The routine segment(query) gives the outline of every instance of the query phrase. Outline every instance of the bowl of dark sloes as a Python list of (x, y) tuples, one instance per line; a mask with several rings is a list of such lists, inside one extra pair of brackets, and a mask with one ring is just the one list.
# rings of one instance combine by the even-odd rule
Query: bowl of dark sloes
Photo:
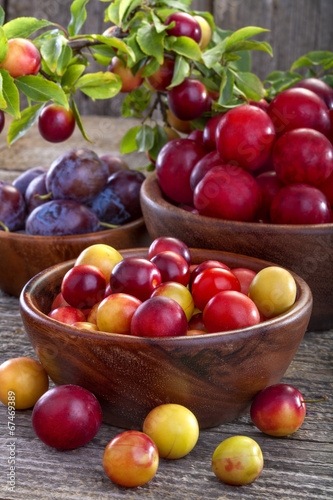
[(60, 262), (76, 258), (83, 249), (93, 244), (102, 243), (118, 249), (144, 246), (147, 242), (147, 234), (140, 206), (139, 193), (145, 177), (143, 173), (129, 169), (126, 163), (120, 158), (110, 155), (100, 157), (91, 150), (83, 148), (69, 151), (55, 159), (48, 169), (36, 167), (25, 171), (12, 182), (0, 181), (0, 288), (8, 294), (18, 296), (27, 281), (42, 270)]

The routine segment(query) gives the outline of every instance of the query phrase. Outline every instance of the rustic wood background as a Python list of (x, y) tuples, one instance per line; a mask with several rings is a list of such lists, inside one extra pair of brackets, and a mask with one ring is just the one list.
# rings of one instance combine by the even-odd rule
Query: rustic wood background
[[(192, 7), (194, 9), (212, 12), (217, 25), (225, 29), (235, 30), (250, 25), (266, 28), (270, 31), (258, 37), (268, 42), (273, 46), (274, 58), (265, 53), (256, 52), (253, 56), (253, 71), (263, 79), (272, 71), (277, 69), (287, 70), (298, 57), (312, 50), (333, 50), (333, 31), (332, 27), (333, 13), (333, 0), (193, 0)], [(70, 19), (70, 6), (73, 0), (0, 0), (0, 5), (5, 9), (7, 21), (19, 16), (32, 16), (54, 20), (60, 24), (66, 26)], [(118, 116), (120, 111), (121, 95), (111, 100), (93, 102), (81, 93), (78, 104), (83, 114)], [(106, 27), (103, 13), (108, 4), (95, 0), (91, 0), (87, 5), (88, 17), (85, 27), (86, 32), (92, 32), (101, 33)]]

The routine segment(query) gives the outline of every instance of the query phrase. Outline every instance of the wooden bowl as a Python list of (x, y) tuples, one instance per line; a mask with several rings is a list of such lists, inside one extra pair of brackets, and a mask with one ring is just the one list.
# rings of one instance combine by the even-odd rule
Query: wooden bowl
[(152, 239), (162, 236), (172, 236), (180, 238), (190, 247), (214, 249), (243, 254), (270, 261), (292, 270), (304, 279), (310, 287), (313, 295), (313, 311), (309, 326), (312, 330), (321, 330), (333, 328), (333, 224), (309, 225), (282, 225), (263, 223), (251, 223), (230, 221), (198, 215), (175, 206), (164, 198), (154, 172), (145, 181), (141, 190), (141, 203), (147, 229)]
[(7, 293), (18, 297), (25, 284), (34, 276), (41, 271), (61, 262), (76, 258), (83, 249), (93, 244), (104, 243), (119, 249), (143, 246), (147, 245), (148, 237), (143, 217), (117, 228), (93, 233), (69, 236), (33, 236), (21, 233), (0, 231), (0, 288)]
[[(201, 428), (210, 427), (233, 420), (248, 411), (251, 401), (257, 392), (269, 385), (279, 382), (292, 360), (305, 333), (312, 309), (312, 297), (310, 289), (302, 279), (295, 275), (298, 293), (297, 300), (290, 310), (284, 314), (255, 326), (226, 333), (205, 334), (193, 337), (145, 338), (83, 330), (55, 321), (47, 316), (53, 299), (58, 291), (65, 272), (74, 264), (70, 261), (55, 266), (42, 272), (27, 283), (20, 297), (21, 316), (27, 333), (38, 357), (55, 384), (78, 384), (93, 392), (101, 402), (105, 422), (119, 427), (140, 429), (145, 417), (151, 409), (160, 404), (170, 402), (184, 405), (194, 412)], [(257, 271), (270, 264), (264, 261), (244, 256), (209, 250), (191, 249), (193, 263), (199, 263), (208, 259), (221, 260), (231, 267), (248, 267)], [(123, 250), (123, 257), (134, 256), (147, 257), (147, 249)]]

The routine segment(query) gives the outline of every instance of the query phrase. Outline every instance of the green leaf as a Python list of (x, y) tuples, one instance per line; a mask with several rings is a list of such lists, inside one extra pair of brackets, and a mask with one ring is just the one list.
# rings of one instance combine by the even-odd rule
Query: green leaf
[(157, 33), (159, 33), (163, 32), (168, 29), (168, 27), (160, 21), (159, 17), (156, 15), (154, 11), (151, 12), (153, 22)]
[(237, 86), (247, 97), (256, 101), (266, 96), (266, 92), (261, 81), (258, 76), (253, 73), (245, 72), (239, 72), (234, 75)]
[(62, 87), (72, 87), (85, 70), (86, 66), (82, 64), (73, 64), (69, 66), (68, 66), (65, 72), (62, 77), (61, 82)]
[(230, 52), (247, 51), (253, 50), (264, 51), (273, 56), (273, 52), (271, 46), (267, 42), (247, 41), (242, 41), (233, 44), (228, 47), (226, 47), (226, 53)]
[(91, 73), (84, 75), (77, 81), (76, 87), (80, 89), (84, 93), (94, 100), (95, 99), (108, 99), (113, 97), (118, 94), (121, 88), (122, 84), (121, 78), (113, 73), (106, 71), (108, 72), (103, 72)]
[(333, 52), (325, 51), (314, 51), (302, 56), (298, 59), (292, 64), (291, 71), (302, 67), (309, 66), (325, 65), (333, 60)]
[[(104, 44), (111, 47), (119, 50), (124, 53), (129, 55), (134, 61), (135, 59), (135, 55), (132, 49), (125, 43), (121, 40), (117, 38), (113, 37), (106, 37), (102, 35), (93, 35), (92, 39), (99, 41)], [(99, 48), (94, 46), (93, 50), (98, 50)]]
[(147, 151), (152, 148), (152, 147), (154, 143), (154, 132), (152, 128), (148, 125), (144, 124), (140, 128), (136, 136), (136, 141), (137, 149), (139, 152), (143, 152)]
[(71, 99), (71, 108), (73, 112), (75, 118), (76, 124), (79, 128), (84, 139), (88, 141), (88, 142), (92, 142), (88, 136), (84, 128), (83, 122), (82, 122), (80, 114), (75, 102), (74, 99)]
[(178, 54), (186, 57), (193, 60), (198, 61), (202, 59), (202, 54), (198, 44), (192, 39), (184, 36), (178, 37), (171, 37), (176, 40), (172, 41), (171, 49)]
[(189, 73), (190, 69), (190, 65), (188, 61), (183, 57), (181, 56), (177, 56), (175, 60), (175, 64), (173, 73), (173, 77), (171, 83), (168, 88), (169, 89), (182, 83), (183, 81)]
[(218, 101), (217, 101), (219, 105), (225, 105), (229, 102), (232, 97), (233, 93), (234, 80), (234, 76), (232, 72), (230, 70), (226, 69), (223, 73), (221, 81), (220, 90), (220, 95)]
[(157, 72), (160, 67), (160, 65), (157, 61), (156, 59), (151, 59), (144, 67), (143, 71), (142, 72), (142, 77), (148, 77), (152, 75)]
[(156, 125), (153, 130), (154, 134), (154, 141), (153, 145), (149, 150), (149, 154), (152, 159), (155, 160), (163, 146), (168, 142), (168, 138), (166, 133), (163, 127), (159, 125)]
[(68, 100), (65, 93), (59, 85), (38, 75), (29, 75), (27, 76), (23, 76), (16, 79), (16, 84), (19, 90), (32, 100), (38, 102), (44, 102), (50, 100), (68, 109), (69, 107)]
[(9, 74), (7, 70), (0, 69), (1, 81), (2, 96), (1, 101), (6, 103), (6, 107), (3, 108), (7, 113), (15, 118), (20, 118), (20, 112), (19, 93), (13, 78)]
[(4, 9), (0, 6), (0, 26), (2, 26), (5, 20), (5, 13)]
[(137, 36), (137, 43), (139, 44), (140, 48), (144, 54), (155, 57), (158, 62), (162, 65), (164, 58), (164, 42), (165, 32), (158, 33), (153, 25), (145, 25), (138, 29)]
[(241, 71), (246, 72), (251, 70), (252, 62), (251, 53), (248, 51), (241, 51), (237, 53), (239, 57), (237, 60), (233, 61), (229, 64), (229, 67), (237, 71)]
[(58, 60), (61, 54), (63, 46), (67, 44), (66, 40), (62, 34), (58, 35), (48, 39), (41, 46), (40, 51), (44, 61), (52, 73), (56, 72), (57, 64)]
[(8, 45), (6, 37), (2, 28), (0, 28), (0, 61), (3, 61), (7, 54), (8, 49)]
[(116, 0), (110, 4), (106, 11), (105, 21), (110, 21), (110, 22), (118, 26), (120, 25), (120, 23), (119, 8), (120, 0)]
[(225, 50), (226, 40), (219, 42), (215, 47), (214, 47), (210, 49), (203, 52), (202, 54), (202, 58), (205, 64), (208, 68), (212, 68), (218, 61), (220, 61)]
[(41, 111), (46, 104), (36, 104), (36, 105), (29, 107), (22, 111), (20, 119), (14, 119), (11, 123), (9, 127), (7, 137), (7, 141), (9, 146), (13, 144), (17, 140), (22, 137), (37, 120), (39, 116)]
[(84, 23), (87, 17), (87, 13), (85, 7), (89, 0), (74, 0), (70, 7), (71, 13), (71, 18), (70, 22), (68, 26), (68, 32), (70, 36), (74, 36), (78, 34)]
[(229, 50), (232, 45), (239, 42), (243, 41), (246, 39), (256, 35), (260, 33), (270, 31), (267, 29), (261, 28), (259, 27), (249, 26), (240, 29), (231, 34), (226, 41), (226, 50)]
[(3, 26), (4, 32), (7, 38), (7, 39), (18, 38), (27, 38), (40, 29), (55, 24), (51, 22), (46, 20), (39, 20), (33, 17), (19, 17), (7, 23)]
[(127, 94), (122, 103), (121, 112), (123, 117), (135, 117), (142, 118), (142, 113), (146, 110), (150, 103), (152, 95), (148, 89), (144, 87), (140, 87)]
[(139, 126), (135, 126), (128, 130), (121, 140), (120, 149), (121, 154), (125, 154), (130, 153), (136, 150), (137, 150), (136, 137), (141, 127), (141, 125)]
[(57, 75), (62, 76), (66, 70), (68, 66), (68, 65), (72, 59), (73, 54), (71, 48), (66, 44), (62, 46), (62, 49), (59, 57), (57, 63), (56, 71)]

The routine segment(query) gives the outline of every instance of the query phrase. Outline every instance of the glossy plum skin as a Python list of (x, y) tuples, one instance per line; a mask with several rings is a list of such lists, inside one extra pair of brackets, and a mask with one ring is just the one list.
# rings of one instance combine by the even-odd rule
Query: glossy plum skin
[(5, 123), (5, 115), (3, 111), (1, 109), (0, 111), (0, 133), (1, 133), (4, 127)]
[(99, 230), (99, 221), (95, 213), (85, 205), (72, 200), (52, 200), (35, 208), (27, 217), (25, 227), (27, 234), (44, 236), (53, 235), (60, 235), (81, 234), (95, 232)]
[(66, 152), (53, 161), (48, 170), (46, 181), (47, 188), (53, 195), (53, 199), (68, 199), (84, 203), (90, 200), (106, 185), (109, 175), (108, 166), (93, 151), (86, 148), (81, 148), (72, 150)]
[(202, 312), (209, 300), (215, 295), (221, 291), (230, 290), (240, 291), (240, 284), (238, 279), (230, 270), (219, 267), (211, 267), (203, 270), (195, 277), (192, 283), (191, 290), (192, 296), (196, 307)]
[(206, 269), (211, 268), (220, 268), (230, 270), (230, 268), (225, 264), (221, 262), (213, 260), (206, 260), (192, 268), (191, 270), (191, 274), (189, 283), (190, 289), (192, 286), (192, 284), (197, 275)]
[(287, 132), (280, 137), (276, 142), (273, 149), (273, 165), (279, 179), (285, 184), (296, 183), (304, 183), (319, 186), (330, 176), (333, 171), (333, 146), (327, 138), (321, 133), (313, 129), (299, 128)]
[(24, 199), (20, 191), (10, 183), (5, 181), (0, 181), (0, 230), (4, 230), (5, 226), (9, 231), (16, 231), (24, 228), (26, 213), (26, 207)]
[(159, 455), (158, 450), (154, 442), (149, 436), (142, 432), (134, 430), (126, 431), (119, 434), (109, 442), (104, 451), (103, 458), (103, 465), (105, 473), (112, 481), (120, 486), (130, 488), (138, 487), (147, 483), (155, 476), (159, 463)]
[(12, 184), (20, 191), (22, 195), (24, 195), (28, 186), (33, 179), (37, 177), (41, 174), (46, 173), (46, 169), (42, 167), (33, 167), (26, 170), (13, 180)]
[(61, 450), (73, 449), (84, 445), (94, 438), (100, 428), (102, 421), (102, 411), (99, 403), (95, 396), (89, 391), (79, 386), (73, 385), (62, 385), (51, 389), (45, 393), (37, 402), (32, 413), (32, 425), (37, 437), (47, 445)]
[(106, 280), (104, 275), (96, 266), (81, 264), (73, 267), (66, 273), (62, 281), (61, 292), (64, 298), (71, 306), (82, 309), (91, 307), (96, 303), (100, 301), (104, 298), (106, 285)]
[(123, 60), (116, 56), (112, 58), (112, 59), (108, 67), (108, 71), (112, 72), (120, 76), (122, 83), (120, 93), (127, 93), (133, 91), (141, 85), (143, 81), (143, 77), (141, 76), (142, 70), (140, 70), (134, 75), (130, 67), (124, 66)]
[(210, 151), (216, 151), (216, 129), (218, 124), (220, 120), (224, 115), (226, 113), (220, 113), (216, 115), (209, 119), (204, 128), (203, 133), (203, 143), (207, 150)]
[(181, 203), (191, 203), (193, 200), (193, 192), (190, 185), (190, 175), (195, 165), (207, 152), (205, 148), (196, 142), (189, 139), (176, 139), (167, 143), (159, 152), (156, 162), (156, 171), (159, 183), (163, 192), (172, 200)]
[(188, 265), (192, 264), (191, 263), (191, 255), (189, 247), (181, 240), (177, 238), (172, 237), (168, 237), (164, 236), (166, 237), (161, 237), (155, 238), (148, 248), (148, 259), (150, 260), (156, 255), (161, 252), (165, 251), (169, 251), (176, 252), (184, 258)]
[(51, 310), (48, 315), (51, 318), (63, 323), (72, 325), (75, 322), (81, 321), (85, 321), (85, 316), (83, 312), (79, 309), (69, 305), (62, 305), (64, 306), (57, 307)]
[(333, 89), (325, 82), (318, 78), (312, 77), (310, 78), (306, 78), (294, 84), (292, 88), (304, 88), (310, 90), (314, 92), (323, 99), (328, 109), (333, 109)]
[(152, 262), (146, 259), (135, 257), (128, 257), (115, 265), (111, 272), (110, 281), (111, 289), (113, 293), (124, 293), (133, 295), (143, 301), (149, 298), (151, 294), (154, 290), (162, 281), (161, 273), (157, 266)]
[(254, 302), (247, 296), (239, 291), (231, 290), (226, 290), (218, 293), (211, 298), (206, 305), (203, 311), (203, 321), (208, 333), (212, 333), (224, 331), (230, 331), (248, 327), (258, 324), (261, 320), (259, 311)]
[(144, 175), (142, 172), (130, 170), (123, 170), (115, 172), (108, 177), (107, 185), (119, 199), (125, 210), (129, 215), (129, 219), (126, 221), (132, 221), (142, 216), (140, 201), (140, 192), (141, 186), (145, 179)]
[(60, 105), (50, 104), (43, 109), (38, 120), (38, 126), (39, 132), (44, 139), (52, 143), (57, 143), (65, 141), (73, 134), (76, 125), (74, 114), (71, 109), (66, 109)]
[[(116, 333), (129, 335), (131, 331), (131, 323), (133, 315), (136, 310), (142, 303), (139, 299), (126, 293), (111, 293), (96, 306), (92, 307), (96, 309), (96, 316), (95, 321), (100, 331)], [(91, 322), (91, 314), (87, 317)]]
[(254, 171), (266, 163), (270, 156), (276, 137), (275, 129), (272, 121), (266, 112), (259, 108), (251, 105), (242, 105), (228, 111), (219, 121), (216, 128), (216, 148), (224, 162), (238, 165), (248, 171)]
[(184, 336), (187, 332), (188, 322), (183, 308), (172, 298), (164, 296), (155, 296), (148, 299), (141, 304), (134, 313), (131, 324), (131, 334), (140, 337), (161, 337)]
[(271, 102), (267, 112), (274, 124), (277, 137), (290, 130), (298, 128), (312, 128), (317, 130), (325, 135), (329, 132), (330, 126), (330, 119), (327, 106), (319, 96), (310, 90), (302, 88), (289, 88), (278, 94)]
[(303, 423), (306, 413), (306, 406), (302, 394), (293, 386), (286, 384), (276, 384), (268, 387), (256, 395), (252, 403), (250, 413), (252, 421), (257, 428), (266, 434), (273, 436), (286, 436), (295, 432)]
[(163, 62), (159, 69), (152, 75), (146, 78), (150, 86), (154, 89), (160, 91), (165, 91), (166, 89), (171, 83), (173, 76), (175, 61), (169, 57), (165, 57)]
[(326, 196), (316, 187), (300, 183), (302, 184), (293, 184), (283, 187), (274, 198), (272, 202), (270, 211), (271, 221), (278, 224), (318, 224), (331, 222), (331, 210)]
[(190, 271), (189, 266), (185, 259), (182, 256), (175, 252), (169, 251), (165, 251), (157, 254), (151, 260), (158, 268), (161, 272), (162, 282), (171, 281), (175, 281), (185, 286), (189, 283), (190, 275)]
[(36, 75), (39, 71), (41, 63), (41, 57), (39, 51), (32, 41), (22, 38), (13, 38), (8, 40), (8, 50), (4, 59), (0, 64), (0, 68), (7, 70), (12, 78), (28, 75)]
[(215, 150), (208, 153), (202, 158), (197, 162), (192, 171), (190, 177), (190, 185), (193, 191), (197, 185), (209, 170), (216, 166), (223, 164), (223, 162), (218, 152)]
[(40, 174), (31, 181), (28, 186), (25, 192), (25, 196), (24, 196), (28, 212), (30, 213), (33, 209), (45, 203), (50, 200), (47, 198), (40, 198), (48, 194), (48, 191), (46, 187), (46, 173), (43, 174)]
[(110, 175), (117, 171), (122, 170), (129, 170), (129, 166), (128, 165), (123, 158), (116, 156), (112, 154), (107, 154), (100, 156), (100, 159), (106, 163), (108, 167), (109, 171), (109, 175)]
[(187, 78), (180, 84), (171, 88), (168, 92), (168, 105), (174, 115), (181, 120), (188, 121), (193, 120), (201, 116), (207, 107), (207, 102), (208, 94), (206, 88), (203, 83), (192, 78)]
[(227, 164), (218, 166), (212, 168), (197, 185), (194, 191), (193, 203), (198, 212), (202, 215), (230, 220), (251, 221), (255, 219), (261, 203), (261, 191), (255, 179), (246, 171), (239, 167), (234, 165)]
[(173, 22), (175, 23), (175, 26), (167, 30), (167, 35), (179, 37), (180, 36), (186, 36), (191, 38), (199, 44), (201, 37), (202, 33), (200, 25), (194, 17), (189, 14), (182, 12), (176, 12), (169, 15), (166, 20), (164, 24), (168, 26)]
[(285, 185), (278, 177), (275, 170), (270, 170), (262, 173), (257, 176), (256, 179), (257, 182), (261, 191), (262, 199), (260, 208), (257, 214), (258, 219), (265, 221), (270, 221), (270, 209), (272, 201), (275, 196), (279, 191)]

